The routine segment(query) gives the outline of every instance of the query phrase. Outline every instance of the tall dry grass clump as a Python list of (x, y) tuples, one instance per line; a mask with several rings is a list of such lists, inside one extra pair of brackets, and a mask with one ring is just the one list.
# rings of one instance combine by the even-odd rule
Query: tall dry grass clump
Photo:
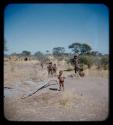
[(58, 102), (60, 106), (63, 106), (65, 108), (69, 108), (73, 105), (74, 97), (74, 93), (71, 91), (64, 91), (59, 98)]

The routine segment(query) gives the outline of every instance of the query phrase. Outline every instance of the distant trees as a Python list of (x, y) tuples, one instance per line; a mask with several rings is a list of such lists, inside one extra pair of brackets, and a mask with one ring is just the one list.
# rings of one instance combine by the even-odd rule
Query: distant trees
[[(35, 52), (32, 56), (36, 59), (40, 61), (41, 62), (47, 62), (49, 61), (49, 57), (53, 56), (52, 55), (59, 61), (61, 61), (63, 59), (67, 61), (67, 63), (69, 63), (73, 65), (73, 58), (76, 53), (80, 55), (79, 56), (81, 67), (82, 65), (84, 66), (88, 66), (86, 67), (91, 68), (94, 64), (99, 69), (103, 68), (104, 69), (108, 69), (109, 63), (109, 57), (107, 53), (107, 55), (103, 55), (103, 54), (97, 51), (92, 51), (92, 50), (91, 46), (85, 43), (80, 43), (76, 42), (78, 43), (73, 43), (67, 47), (72, 50), (73, 53), (67, 53), (65, 52), (65, 48), (63, 47), (56, 47), (52, 49), (52, 53), (51, 54), (49, 50), (44, 51), (47, 53), (44, 54), (40, 51)], [(15, 55), (19, 57), (24, 56), (31, 56), (31, 52), (26, 50), (22, 51), (20, 54), (14, 53), (11, 54), (14, 55)], [(5, 40), (4, 43), (4, 48), (7, 52), (6, 42)]]
[(73, 44), (69, 45), (69, 47), (67, 48), (72, 49), (73, 52), (76, 53), (83, 55), (84, 54), (90, 54), (91, 50), (92, 50), (91, 46), (85, 43), (81, 44), (82, 43), (71, 43)]
[(91, 55), (95, 56), (98, 55), (99, 52), (97, 51), (93, 51), (92, 50)]
[(39, 51), (38, 51), (33, 55), (39, 58), (42, 58), (43, 57), (43, 53)]
[(50, 51), (48, 50), (46, 50), (46, 52), (48, 55)]
[(79, 43), (71, 43), (73, 44), (69, 45), (69, 47), (67, 48), (72, 49), (73, 52), (76, 53), (80, 53), (81, 51), (81, 44)]
[(25, 51), (22, 51), (21, 55), (24, 56), (30, 56), (31, 54), (31, 52), (29, 51), (23, 50)]
[(12, 56), (17, 56), (18, 54), (14, 52), (15, 53), (9, 54)]
[(92, 49), (90, 45), (83, 43), (85, 44), (81, 44), (81, 54), (90, 54), (90, 53)]
[(53, 55), (56, 56), (63, 56), (65, 51), (65, 48), (63, 47), (55, 47), (57, 48), (53, 48)]
[[(82, 43), (73, 43), (67, 48), (72, 49), (73, 54), (77, 54), (76, 53), (80, 55), (80, 63), (83, 65), (87, 65), (89, 69), (90, 67), (91, 69), (92, 65), (96, 65), (98, 69), (102, 68), (103, 69), (108, 69), (109, 64), (108, 55), (107, 56), (101, 55), (103, 54), (97, 51), (92, 51), (92, 50), (91, 46), (85, 43), (81, 44)], [(71, 64), (72, 63), (72, 59), (70, 59)]]
[(42, 52), (38, 51), (33, 55), (40, 61), (43, 62), (47, 61), (47, 58)]
[(102, 56), (102, 53), (101, 53), (97, 51), (91, 51), (91, 55), (96, 56)]

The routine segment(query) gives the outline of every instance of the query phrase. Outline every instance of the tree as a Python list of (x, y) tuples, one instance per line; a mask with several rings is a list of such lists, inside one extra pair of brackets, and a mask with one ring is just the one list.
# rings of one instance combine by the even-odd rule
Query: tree
[(46, 50), (47, 55), (49, 52), (49, 50)]
[(46, 55), (47, 57), (50, 53), (50, 51), (48, 50), (46, 50)]
[(17, 53), (15, 52), (10, 54), (12, 56), (17, 56)]
[(89, 54), (90, 53), (92, 49), (91, 46), (85, 43), (81, 44), (81, 54)]
[(91, 46), (85, 43), (81, 44), (82, 43), (71, 43), (73, 44), (69, 45), (68, 49), (69, 48), (70, 50), (71, 48), (75, 55), (77, 53), (82, 55), (83, 54), (89, 54), (92, 49)]
[(97, 51), (91, 51), (91, 55), (95, 56), (98, 55), (99, 52)]
[(22, 50), (22, 55), (25, 56), (30, 56), (31, 54), (31, 52), (29, 51), (24, 50), (23, 52)]
[(38, 51), (33, 55), (39, 60), (42, 61), (44, 61), (44, 57), (45, 58), (42, 52)]
[(72, 49), (73, 52), (76, 53), (81, 53), (81, 44), (79, 43), (71, 43), (73, 44), (69, 45), (69, 47), (67, 48)]
[(53, 55), (56, 56), (60, 56), (64, 55), (65, 49), (64, 47), (55, 47), (57, 48), (53, 48)]

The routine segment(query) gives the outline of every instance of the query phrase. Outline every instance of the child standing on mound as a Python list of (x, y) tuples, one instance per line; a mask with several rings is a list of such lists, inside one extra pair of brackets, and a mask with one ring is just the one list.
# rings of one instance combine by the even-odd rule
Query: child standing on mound
[(65, 77), (63, 75), (63, 71), (61, 70), (60, 69), (58, 77), (59, 81), (59, 88), (60, 92), (62, 87), (64, 92), (64, 81)]

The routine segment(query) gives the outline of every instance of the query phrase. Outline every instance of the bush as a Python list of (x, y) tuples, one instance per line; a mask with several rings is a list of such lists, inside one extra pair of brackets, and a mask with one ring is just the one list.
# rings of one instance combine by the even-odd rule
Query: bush
[(54, 56), (54, 59), (55, 57), (58, 61), (62, 61), (64, 58), (64, 56)]
[(103, 56), (101, 57), (97, 57), (95, 62), (97, 62), (95, 64), (97, 65), (97, 69), (102, 69), (107, 70), (108, 69), (108, 65), (109, 61), (108, 56)]
[(90, 56), (81, 56), (80, 58), (80, 62), (82, 66), (85, 65), (89, 66), (88, 67), (88, 68), (92, 68), (91, 67), (93, 64), (93, 58)]
[(109, 69), (108, 68), (108, 65), (109, 61), (108, 56), (103, 56), (100, 61), (101, 67), (105, 70)]
[(107, 56), (103, 56), (101, 59), (101, 65), (107, 65), (109, 61)]

